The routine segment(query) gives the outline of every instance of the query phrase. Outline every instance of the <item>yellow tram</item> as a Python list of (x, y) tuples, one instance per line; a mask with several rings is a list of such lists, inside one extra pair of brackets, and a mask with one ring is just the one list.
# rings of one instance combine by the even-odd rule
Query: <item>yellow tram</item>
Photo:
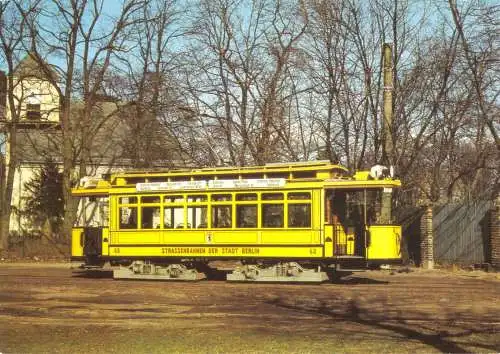
[(328, 272), (334, 265), (355, 261), (366, 263), (393, 263), (401, 260), (400, 248), (401, 226), (391, 224), (391, 193), (401, 182), (388, 176), (375, 175), (369, 171), (358, 172), (351, 176), (345, 168), (325, 161), (272, 164), (257, 167), (223, 168), (114, 173), (102, 179), (84, 178), (72, 194), (81, 198), (79, 218), (72, 232), (72, 261), (78, 261), (89, 267), (99, 267), (108, 262), (115, 267), (114, 278), (178, 279), (187, 280), (199, 279), (210, 261), (231, 259), (240, 261), (226, 279), (237, 281), (293, 281), (318, 282), (328, 279)]

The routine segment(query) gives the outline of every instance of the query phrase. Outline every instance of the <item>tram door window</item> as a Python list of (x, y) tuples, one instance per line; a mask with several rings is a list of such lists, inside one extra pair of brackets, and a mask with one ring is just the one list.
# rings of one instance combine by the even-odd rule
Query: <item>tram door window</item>
[(283, 193), (262, 193), (262, 226), (269, 228), (280, 228), (284, 227), (284, 212)]

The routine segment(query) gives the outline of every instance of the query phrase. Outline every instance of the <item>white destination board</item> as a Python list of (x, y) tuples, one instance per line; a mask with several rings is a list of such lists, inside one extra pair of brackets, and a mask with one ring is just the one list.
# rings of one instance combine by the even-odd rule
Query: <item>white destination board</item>
[(158, 182), (136, 183), (136, 190), (140, 192), (170, 190), (190, 190), (213, 189), (241, 189), (264, 188), (276, 188), (285, 186), (286, 182), (285, 178), (272, 178), (268, 179), (246, 179), (220, 180), (200, 181), (186, 181), (164, 182)]
[(149, 191), (173, 190), (196, 189), (194, 190), (200, 189), (204, 189), (208, 186), (206, 181), (176, 181), (174, 182), (159, 182), (137, 183), (136, 186), (136, 190), (140, 192)]
[(240, 189), (263, 188), (273, 188), (282, 187), (286, 184), (286, 180), (283, 178), (272, 178), (268, 179), (248, 179), (218, 180), (212, 180), (208, 181), (208, 189)]

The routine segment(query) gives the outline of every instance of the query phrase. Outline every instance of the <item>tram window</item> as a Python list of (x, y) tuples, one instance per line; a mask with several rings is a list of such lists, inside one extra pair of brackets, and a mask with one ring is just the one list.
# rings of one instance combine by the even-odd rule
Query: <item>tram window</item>
[(207, 200), (207, 196), (205, 195), (189, 195), (187, 200), (189, 201), (187, 202), (206, 202)]
[(183, 228), (184, 226), (184, 208), (182, 207), (167, 207), (165, 208), (164, 209), (164, 228), (168, 229), (179, 228)]
[(230, 228), (232, 224), (231, 208), (233, 208), (229, 205), (223, 205), (221, 206), (212, 206), (212, 227), (215, 228)]
[(231, 201), (232, 199), (232, 198), (231, 194), (213, 194), (211, 198), (212, 201)]
[(137, 229), (137, 208), (135, 207), (120, 207), (119, 210), (120, 229)]
[(181, 195), (175, 195), (169, 196), (171, 195), (164, 197), (164, 202), (167, 203), (180, 203), (184, 202), (184, 197)]
[(284, 226), (284, 204), (262, 204), (262, 223), (263, 227), (279, 228)]
[(288, 204), (288, 227), (311, 227), (311, 204)]
[(188, 228), (200, 228), (198, 229), (206, 228), (208, 227), (207, 218), (207, 207), (203, 206), (199, 207), (189, 207), (187, 208), (188, 214)]
[(236, 205), (236, 223), (238, 228), (253, 228), (257, 227), (257, 205)]
[(137, 197), (120, 197), (119, 200), (120, 204), (136, 204), (137, 202)]
[(160, 227), (160, 207), (144, 207), (142, 208), (141, 209), (141, 223), (142, 229), (159, 229)]
[(141, 202), (144, 203), (160, 203), (160, 197), (158, 196), (144, 196), (142, 197), (141, 198)]
[(266, 193), (262, 194), (262, 200), (283, 200), (283, 194), (281, 193)]
[(293, 193), (288, 193), (288, 200), (310, 200), (311, 198), (310, 193), (308, 192), (295, 192)]
[(245, 194), (237, 194), (236, 196), (236, 200), (239, 201), (253, 201), (257, 200), (257, 194), (253, 193), (247, 193)]

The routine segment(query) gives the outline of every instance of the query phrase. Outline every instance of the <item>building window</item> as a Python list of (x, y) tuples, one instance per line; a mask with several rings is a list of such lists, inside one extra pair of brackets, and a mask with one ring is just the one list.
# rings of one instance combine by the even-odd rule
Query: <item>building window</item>
[(41, 113), (40, 104), (27, 104), (27, 119), (32, 120), (41, 120)]

